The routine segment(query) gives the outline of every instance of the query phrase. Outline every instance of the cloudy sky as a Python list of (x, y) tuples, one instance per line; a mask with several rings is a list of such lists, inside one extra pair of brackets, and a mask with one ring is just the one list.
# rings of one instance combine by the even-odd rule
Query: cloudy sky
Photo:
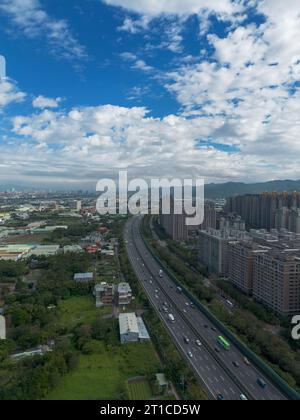
[(102, 176), (113, 175), (120, 169), (128, 168), (133, 176), (204, 176), (207, 182), (238, 181), (256, 181), (276, 179), (300, 179), (300, 1), (293, 0), (0, 0), (0, 52), (7, 60), (7, 78), (0, 81), (0, 183), (71, 186), (92, 185)]

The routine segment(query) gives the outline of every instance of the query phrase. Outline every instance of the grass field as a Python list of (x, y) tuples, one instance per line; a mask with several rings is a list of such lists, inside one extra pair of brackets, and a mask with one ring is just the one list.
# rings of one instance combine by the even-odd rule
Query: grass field
[(93, 297), (85, 296), (80, 297), (73, 297), (65, 301), (61, 301), (58, 308), (59, 310), (59, 326), (71, 330), (79, 324), (83, 323), (88, 324), (94, 321), (99, 316), (112, 313), (112, 307), (105, 307), (100, 309), (96, 309), (95, 304)]
[(135, 380), (130, 380), (127, 382), (128, 394), (130, 400), (141, 400), (143, 401), (151, 399), (152, 395), (151, 389), (149, 383), (147, 379), (139, 379)]
[[(99, 343), (97, 353), (88, 356), (84, 355), (81, 356), (79, 366), (72, 372), (68, 374), (63, 378), (58, 386), (47, 396), (46, 400), (117, 400), (126, 397), (127, 392), (126, 381), (130, 378), (137, 376), (144, 376), (151, 375), (161, 370), (159, 361), (151, 343), (140, 343), (124, 346), (118, 346), (106, 348), (103, 343)], [(146, 387), (143, 392), (146, 393)]]

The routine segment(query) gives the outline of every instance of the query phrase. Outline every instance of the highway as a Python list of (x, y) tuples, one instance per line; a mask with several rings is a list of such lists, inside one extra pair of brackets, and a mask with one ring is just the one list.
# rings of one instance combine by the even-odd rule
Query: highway
[[(165, 272), (160, 278), (159, 273), (162, 268), (149, 251), (142, 238), (139, 227), (141, 218), (136, 217), (129, 220), (125, 229), (125, 239), (127, 252), (132, 265), (150, 301), (168, 330), (178, 348), (191, 367), (200, 383), (205, 389), (210, 399), (219, 399), (232, 400), (240, 400), (243, 394), (250, 400), (285, 400), (286, 398), (266, 377), (253, 366), (246, 365), (243, 354), (231, 344), (229, 352), (217, 345), (217, 337), (222, 335), (198, 308), (194, 307), (183, 293), (179, 293), (172, 279)], [(257, 383), (257, 378), (261, 378), (268, 384), (264, 390)], [(174, 315), (175, 323), (170, 321), (168, 314)], [(163, 311), (164, 306), (169, 308), (167, 312)], [(197, 339), (202, 345), (197, 344)]]

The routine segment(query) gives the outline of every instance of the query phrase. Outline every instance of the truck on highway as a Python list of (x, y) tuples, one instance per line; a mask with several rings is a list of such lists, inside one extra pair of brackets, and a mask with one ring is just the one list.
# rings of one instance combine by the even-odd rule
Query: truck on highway
[(173, 324), (175, 321), (175, 319), (173, 314), (168, 314), (168, 318)]

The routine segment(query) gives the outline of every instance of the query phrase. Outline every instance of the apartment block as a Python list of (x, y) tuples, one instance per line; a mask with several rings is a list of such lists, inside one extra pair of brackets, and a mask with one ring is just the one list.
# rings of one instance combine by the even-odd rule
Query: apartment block
[(218, 230), (212, 229), (205, 230), (201, 230), (199, 233), (199, 256), (200, 262), (206, 266), (210, 272), (217, 273), (221, 275), (227, 275), (229, 268), (228, 249), (229, 243), (239, 240), (246, 240), (248, 236), (246, 232), (227, 229)]
[(232, 197), (227, 200), (226, 209), (227, 213), (235, 213), (241, 216), (245, 221), (248, 228), (264, 228), (268, 230), (275, 228), (277, 223), (281, 219), (284, 225), (286, 216), (284, 210), (280, 215), (277, 211), (285, 207), (290, 210), (296, 208), (296, 209), (300, 208), (300, 193), (274, 193), (252, 194), (241, 196)]
[(228, 276), (231, 282), (242, 291), (250, 296), (253, 292), (253, 263), (255, 255), (267, 252), (269, 248), (261, 246), (252, 242), (246, 242), (244, 241), (240, 242), (230, 242), (228, 245)]
[(273, 251), (263, 254), (256, 255), (253, 264), (253, 294), (254, 298), (278, 313), (284, 316), (300, 313), (300, 251), (290, 249), (283, 251)]

